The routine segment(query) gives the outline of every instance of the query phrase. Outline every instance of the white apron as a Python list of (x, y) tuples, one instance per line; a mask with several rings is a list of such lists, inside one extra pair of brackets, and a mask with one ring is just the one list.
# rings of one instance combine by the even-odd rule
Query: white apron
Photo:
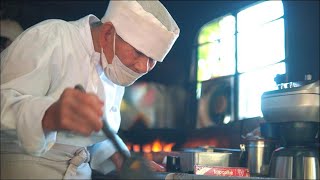
[(24, 154), (20, 148), (16, 147), (14, 152), (12, 147), (7, 147), (12, 150), (9, 152), (4, 152), (6, 147), (5, 147), (2, 147), (1, 160), (1, 179), (91, 179), (91, 169), (88, 163), (90, 157), (89, 153), (86, 148), (66, 145), (60, 144), (55, 144), (50, 150), (40, 157)]

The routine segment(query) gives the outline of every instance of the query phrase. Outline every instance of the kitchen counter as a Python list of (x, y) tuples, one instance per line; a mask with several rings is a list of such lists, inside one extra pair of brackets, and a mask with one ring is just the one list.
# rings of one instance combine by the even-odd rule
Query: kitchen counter
[[(217, 176), (208, 176), (191, 174), (183, 173), (179, 173), (161, 172), (156, 172), (155, 174), (155, 178), (153, 179), (164, 180), (186, 180), (209, 179), (243, 179), (262, 180), (276, 180), (279, 178), (260, 177), (237, 177)], [(96, 174), (98, 173), (94, 172), (92, 178), (93, 180), (112, 179), (119, 179), (119, 176), (115, 173), (117, 172), (112, 172), (106, 175)]]
[(164, 179), (169, 180), (180, 180), (193, 179), (197, 180), (198, 179), (243, 179), (266, 180), (275, 180), (278, 178), (261, 177), (240, 177), (222, 176), (211, 176), (197, 175), (193, 174), (179, 173), (167, 173)]

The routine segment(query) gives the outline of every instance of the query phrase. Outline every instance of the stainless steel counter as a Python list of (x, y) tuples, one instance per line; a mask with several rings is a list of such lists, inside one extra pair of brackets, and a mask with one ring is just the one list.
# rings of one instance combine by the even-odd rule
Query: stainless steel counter
[[(155, 172), (155, 176), (154, 179), (161, 180), (189, 180), (216, 179), (243, 179), (262, 180), (279, 180), (278, 178), (260, 177), (237, 177), (217, 176), (209, 176), (190, 174), (184, 173), (180, 173), (160, 172)], [(112, 172), (106, 175), (102, 175), (94, 174), (92, 177), (93, 180), (108, 179), (119, 179), (119, 176), (114, 172)]]
[(193, 180), (202, 179), (246, 179), (263, 180), (277, 180), (277, 178), (261, 177), (238, 177), (220, 176), (210, 176), (198, 175), (182, 173), (170, 173), (166, 174), (164, 179), (169, 180), (182, 180), (195, 179)]

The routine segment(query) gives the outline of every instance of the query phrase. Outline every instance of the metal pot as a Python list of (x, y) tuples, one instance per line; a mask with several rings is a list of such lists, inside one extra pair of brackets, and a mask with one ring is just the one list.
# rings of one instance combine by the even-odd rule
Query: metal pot
[(305, 147), (300, 146), (300, 147), (279, 148), (274, 151), (270, 164), (270, 177), (285, 179), (319, 179), (319, 151), (317, 148)]
[(276, 148), (276, 141), (267, 140), (263, 139), (258, 139), (256, 140), (248, 140), (246, 145), (247, 159), (247, 166), (252, 176), (268, 176), (269, 168), (269, 164), (272, 154), (272, 153)]

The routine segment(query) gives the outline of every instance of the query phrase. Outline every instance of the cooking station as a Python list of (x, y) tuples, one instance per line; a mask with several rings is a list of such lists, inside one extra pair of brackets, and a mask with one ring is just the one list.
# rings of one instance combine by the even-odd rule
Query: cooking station
[[(255, 139), (249, 138), (243, 139), (243, 143), (237, 148), (217, 148), (214, 146), (199, 146), (195, 148), (187, 148), (183, 146), (189, 140), (185, 136), (192, 135), (179, 132), (174, 133), (169, 131), (163, 133), (156, 131), (152, 133), (146, 132), (149, 137), (134, 139), (141, 139), (135, 144), (127, 144), (133, 156), (139, 156), (145, 159), (154, 161), (166, 168), (166, 172), (154, 172), (151, 178), (158, 179), (285, 179), (318, 179), (319, 175), (319, 107), (319, 81), (308, 81), (304, 82), (300, 82), (280, 84), (278, 90), (266, 92), (262, 95), (262, 111), (264, 115), (265, 121), (259, 124), (260, 137)], [(93, 179), (118, 179), (121, 177), (117, 173), (113, 172), (106, 175), (93, 174)], [(150, 142), (157, 137), (155, 134), (163, 134), (165, 135), (161, 138), (169, 143), (157, 142), (148, 146), (142, 142)], [(185, 137), (179, 140), (184, 142), (182, 143), (176, 140), (176, 144), (170, 142), (171, 137)], [(155, 144), (159, 144), (163, 147), (154, 147)], [(129, 134), (120, 134), (128, 137), (130, 132), (126, 132)], [(132, 133), (139, 137), (139, 133)], [(141, 137), (146, 136), (142, 132)], [(132, 140), (124, 138), (126, 140), (132, 141)]]
[[(241, 174), (235, 175), (237, 174), (232, 175), (232, 173), (237, 173), (237, 171), (242, 170), (249, 170), (240, 166), (245, 166), (242, 158), (243, 152), (239, 149), (227, 149), (223, 148), (203, 147), (197, 148), (185, 148), (178, 151), (163, 152), (165, 151), (158, 152), (140, 153), (131, 152), (133, 156), (140, 156), (145, 159), (152, 160), (166, 167), (166, 172), (156, 172), (152, 174), (151, 179), (218, 179), (276, 179), (274, 178), (253, 176), (249, 177), (244, 174), (245, 171)], [(209, 175), (211, 176), (205, 175), (196, 174), (195, 166), (202, 167), (206, 167), (206, 165), (213, 165), (218, 168), (216, 170), (217, 176)], [(120, 175), (115, 172), (112, 172), (104, 176), (98, 174), (94, 174), (93, 179), (121, 179), (121, 175)], [(221, 173), (231, 173), (230, 176), (221, 176)], [(230, 169), (225, 169), (228, 167)], [(220, 175), (218, 174), (220, 171)]]

